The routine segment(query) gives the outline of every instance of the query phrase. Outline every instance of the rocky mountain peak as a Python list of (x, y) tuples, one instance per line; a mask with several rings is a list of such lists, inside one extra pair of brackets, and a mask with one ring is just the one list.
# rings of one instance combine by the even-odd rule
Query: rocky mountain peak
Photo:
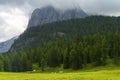
[(39, 25), (43, 25), (44, 24), (58, 21), (71, 19), (82, 18), (86, 17), (88, 15), (81, 9), (75, 9), (77, 8), (73, 9), (70, 9), (63, 12), (59, 10), (58, 10), (51, 6), (46, 6), (48, 7), (44, 7), (40, 9), (38, 8), (34, 10), (28, 24), (28, 28), (31, 27)]

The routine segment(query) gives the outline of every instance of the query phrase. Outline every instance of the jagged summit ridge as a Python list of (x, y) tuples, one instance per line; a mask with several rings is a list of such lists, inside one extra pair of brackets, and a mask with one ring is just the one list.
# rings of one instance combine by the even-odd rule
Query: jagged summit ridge
[(58, 10), (51, 6), (48, 6), (40, 9), (38, 8), (34, 10), (28, 24), (28, 28), (31, 27), (39, 25), (43, 25), (44, 24), (53, 22), (58, 21), (71, 19), (82, 18), (86, 17), (88, 15), (81, 9), (70, 9), (63, 12), (60, 10)]

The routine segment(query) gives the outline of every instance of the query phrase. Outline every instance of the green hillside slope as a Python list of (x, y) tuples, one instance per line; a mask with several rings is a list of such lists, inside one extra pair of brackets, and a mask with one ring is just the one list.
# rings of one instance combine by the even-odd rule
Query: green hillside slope
[(102, 34), (108, 32), (115, 32), (115, 31), (120, 29), (120, 18), (112, 17), (95, 16), (90, 16), (92, 17), (89, 17), (82, 19), (69, 20), (65, 21), (58, 22), (47, 24), (42, 26), (38, 26), (31, 28), (28, 29), (19, 37), (20, 38), (16, 40), (12, 48), (11, 47), (11, 51), (24, 49), (26, 48), (30, 48), (40, 46), (47, 42), (47, 41), (54, 40), (66, 37), (68, 38), (69, 36), (70, 38), (74, 36), (74, 35), (78, 35), (78, 34), (82, 36), (87, 35), (92, 35), (99, 32), (100, 33)]
[(12, 71), (16, 72), (23, 71), (30, 71), (34, 70), (41, 71), (56, 71), (56, 67), (57, 68), (61, 70), (66, 69), (71, 69), (76, 70), (83, 69), (87, 67), (92, 68), (94, 68), (98, 66), (113, 66), (111, 65), (119, 66), (120, 64), (120, 18), (118, 17), (110, 17), (96, 16), (93, 16), (82, 19), (69, 20), (65, 21), (57, 22), (41, 26), (37, 26), (32, 28), (27, 29), (15, 42), (15, 43), (11, 49), (11, 53), (10, 54), (0, 55), (0, 65), (1, 63), (0, 70), (3, 71)]

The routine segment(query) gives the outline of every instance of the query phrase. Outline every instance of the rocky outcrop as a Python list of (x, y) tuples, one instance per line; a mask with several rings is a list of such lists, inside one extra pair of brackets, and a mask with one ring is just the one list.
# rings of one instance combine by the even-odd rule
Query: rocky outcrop
[(40, 9), (35, 9), (33, 12), (28, 24), (28, 28), (31, 27), (39, 25), (43, 25), (44, 24), (53, 22), (58, 21), (71, 19), (82, 18), (86, 17), (88, 15), (81, 9), (73, 9), (64, 11), (64, 12), (60, 10), (58, 10), (51, 6), (47, 6), (49, 7), (45, 7)]

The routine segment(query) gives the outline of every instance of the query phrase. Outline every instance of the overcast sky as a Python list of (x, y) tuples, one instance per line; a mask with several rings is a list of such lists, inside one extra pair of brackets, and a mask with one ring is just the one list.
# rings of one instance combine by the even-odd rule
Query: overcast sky
[(66, 10), (67, 9), (76, 8), (74, 7), (81, 8), (86, 12), (90, 14), (101, 14), (113, 16), (120, 16), (120, 0), (0, 0), (0, 42), (7, 40), (22, 33), (26, 28), (28, 23), (28, 21), (32, 12), (35, 8), (40, 8), (46, 6), (51, 5), (57, 8)]

